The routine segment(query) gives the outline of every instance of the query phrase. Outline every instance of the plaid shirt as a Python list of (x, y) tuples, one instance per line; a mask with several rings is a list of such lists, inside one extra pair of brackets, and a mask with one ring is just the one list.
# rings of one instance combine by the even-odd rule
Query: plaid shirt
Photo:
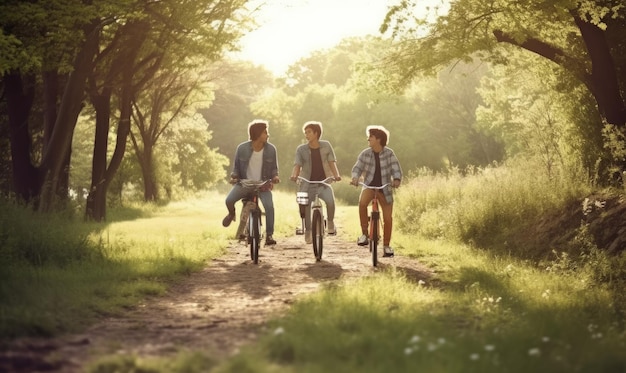
[[(383, 184), (390, 183), (395, 179), (400, 180), (402, 179), (402, 171), (398, 160), (393, 150), (387, 147), (384, 147), (380, 154), (381, 179)], [(373, 181), (375, 170), (375, 157), (374, 152), (371, 148), (367, 148), (360, 153), (355, 164), (351, 170), (352, 178), (358, 178), (363, 175), (365, 185), (369, 185)], [(383, 193), (388, 203), (393, 203), (393, 198), (392, 189), (390, 185), (383, 189)]]

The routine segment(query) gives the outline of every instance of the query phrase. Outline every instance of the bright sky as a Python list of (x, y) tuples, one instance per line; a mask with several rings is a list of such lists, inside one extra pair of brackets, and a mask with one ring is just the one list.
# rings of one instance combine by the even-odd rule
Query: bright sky
[(386, 14), (388, 6), (397, 2), (393, 0), (265, 0), (266, 4), (255, 17), (259, 27), (242, 39), (242, 50), (240, 58), (263, 65), (276, 75), (282, 75), (291, 64), (317, 50), (331, 48), (347, 37), (371, 35), (379, 35), (379, 28)]

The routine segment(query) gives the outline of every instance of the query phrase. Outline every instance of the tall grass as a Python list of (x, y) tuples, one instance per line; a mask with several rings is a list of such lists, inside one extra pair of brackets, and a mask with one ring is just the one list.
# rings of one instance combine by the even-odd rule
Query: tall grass
[(431, 239), (445, 239), (484, 246), (498, 247), (506, 245), (507, 238), (516, 233), (522, 232), (539, 218), (552, 211), (557, 211), (573, 200), (579, 200), (591, 190), (590, 186), (579, 173), (548, 174), (541, 166), (529, 161), (519, 161), (496, 167), (476, 168), (462, 171), (452, 170), (446, 175), (436, 175), (425, 170), (411, 178), (397, 191), (395, 212), (397, 217), (397, 228), (409, 234), (419, 234)]

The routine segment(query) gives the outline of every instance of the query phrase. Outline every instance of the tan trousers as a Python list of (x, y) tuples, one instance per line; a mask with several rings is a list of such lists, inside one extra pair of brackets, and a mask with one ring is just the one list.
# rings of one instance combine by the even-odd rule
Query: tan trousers
[[(382, 192), (378, 191), (377, 200), (378, 198), (379, 211), (382, 211), (383, 219), (383, 245), (387, 247), (390, 243), (393, 221), (392, 215), (393, 213), (393, 203), (388, 203), (385, 198)], [(362, 189), (359, 201), (359, 215), (362, 234), (368, 235), (369, 232), (368, 227), (368, 206), (374, 197), (374, 190), (368, 189)]]

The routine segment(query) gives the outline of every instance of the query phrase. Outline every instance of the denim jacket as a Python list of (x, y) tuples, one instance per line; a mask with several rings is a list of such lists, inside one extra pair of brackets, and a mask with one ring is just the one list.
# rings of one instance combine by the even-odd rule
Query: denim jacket
[[(249, 162), (253, 152), (252, 141), (247, 141), (238, 145), (235, 156), (233, 169), (231, 177), (242, 179), (247, 178), (247, 170)], [(266, 180), (271, 179), (278, 175), (278, 169), (277, 152), (275, 146), (269, 142), (264, 145), (263, 162), (261, 174), (262, 180)]]
[[(301, 169), (300, 176), (307, 179), (311, 178), (312, 167), (311, 152), (309, 145), (308, 144), (303, 144), (297, 147), (294, 164), (302, 167)], [(334, 176), (330, 167), (329, 162), (336, 161), (335, 153), (330, 142), (322, 140), (319, 141), (320, 149), (320, 155), (325, 176), (330, 177)], [(306, 183), (302, 183), (300, 187), (300, 191), (307, 191), (309, 185)]]

